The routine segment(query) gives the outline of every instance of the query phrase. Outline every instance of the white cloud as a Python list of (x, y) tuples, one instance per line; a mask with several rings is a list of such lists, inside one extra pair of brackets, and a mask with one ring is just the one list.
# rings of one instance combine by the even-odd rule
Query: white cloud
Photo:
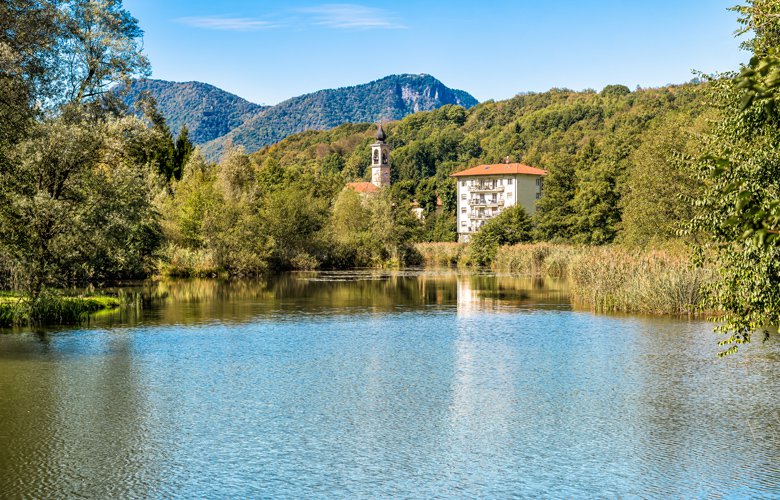
[(272, 22), (253, 18), (243, 17), (207, 16), (203, 17), (185, 17), (174, 19), (178, 23), (198, 28), (227, 31), (233, 31), (246, 32), (263, 30), (281, 27), (282, 25)]
[(337, 29), (402, 29), (407, 27), (398, 22), (391, 13), (384, 10), (355, 4), (325, 4), (321, 6), (297, 9), (299, 13), (310, 15), (312, 24)]

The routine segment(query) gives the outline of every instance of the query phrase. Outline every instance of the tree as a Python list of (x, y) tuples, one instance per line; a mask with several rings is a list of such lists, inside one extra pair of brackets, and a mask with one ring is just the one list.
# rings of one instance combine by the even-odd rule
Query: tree
[(701, 182), (695, 179), (690, 162), (698, 153), (701, 134), (709, 117), (695, 117), (691, 109), (684, 112), (670, 115), (656, 124), (647, 134), (644, 141), (631, 156), (631, 165), (627, 178), (625, 192), (620, 201), (622, 212), (622, 229), (620, 238), (622, 242), (640, 246), (676, 239), (687, 222), (693, 219), (696, 211), (692, 200), (699, 196)]
[(491, 265), (496, 256), (499, 246), (531, 241), (533, 228), (531, 219), (520, 204), (505, 209), (481, 228), (472, 238), (469, 250), (470, 261), (479, 266)]
[(149, 61), (141, 52), (141, 40), (143, 32), (139, 27), (137, 21), (127, 10), (123, 9), (121, 0), (68, 0), (61, 11), (65, 14), (64, 29), (58, 48), (61, 61), (58, 67), (63, 94), (67, 96), (70, 103), (79, 103), (96, 99), (106, 94), (113, 84), (122, 83), (128, 84), (131, 77), (139, 75), (146, 76), (149, 71)]
[(717, 330), (728, 335), (720, 344), (728, 347), (721, 355), (735, 353), (740, 345), (749, 342), (756, 331), (768, 336), (768, 327), (780, 324), (780, 189), (780, 153), (777, 148), (780, 137), (780, 116), (777, 105), (780, 98), (780, 59), (777, 55), (780, 50), (780, 25), (777, 16), (779, 10), (776, 2), (754, 0), (737, 9), (743, 14), (742, 25), (754, 30), (756, 38), (743, 45), (753, 50), (755, 55), (737, 78), (730, 74), (711, 82), (711, 97), (722, 109), (722, 119), (711, 133), (705, 136), (703, 154), (699, 163), (698, 175), (705, 187), (696, 203), (702, 210), (690, 226), (690, 231), (698, 231), (710, 236), (704, 243), (705, 250), (702, 254), (718, 272), (716, 280), (708, 289), (707, 306), (723, 312)]
[(184, 167), (189, 159), (195, 148), (189, 137), (189, 132), (187, 127), (183, 124), (175, 143), (175, 152), (173, 162), (173, 178), (180, 179), (182, 175)]
[(124, 138), (133, 129), (138, 133), (144, 133), (145, 128), (139, 121), (130, 118), (97, 122), (69, 111), (63, 116), (45, 121), (36, 127), (31, 136), (19, 145), (16, 175), (0, 176), (0, 242), (18, 270), (17, 282), (35, 298), (44, 287), (115, 277), (142, 276), (148, 258), (160, 240), (157, 217), (151, 205), (152, 179), (140, 166), (134, 164), (124, 149)]

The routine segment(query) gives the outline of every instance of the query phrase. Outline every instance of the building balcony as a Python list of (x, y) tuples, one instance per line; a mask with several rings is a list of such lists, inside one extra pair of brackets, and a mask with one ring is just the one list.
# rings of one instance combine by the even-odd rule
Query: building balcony
[(476, 198), (472, 198), (474, 199), (469, 200), (469, 205), (477, 207), (503, 207), (506, 201), (502, 200), (483, 200)]
[(469, 219), (472, 220), (488, 220), (493, 218), (497, 216), (499, 214), (482, 214), (474, 212), (473, 212), (469, 214)]
[(504, 186), (491, 184), (479, 184), (475, 185), (469, 186), (469, 192), (504, 192)]

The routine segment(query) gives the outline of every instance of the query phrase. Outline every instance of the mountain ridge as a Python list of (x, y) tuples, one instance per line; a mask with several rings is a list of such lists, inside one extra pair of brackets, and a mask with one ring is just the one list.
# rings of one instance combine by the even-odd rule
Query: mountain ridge
[(295, 133), (307, 130), (327, 130), (346, 123), (356, 123), (398, 120), (418, 111), (429, 111), (447, 105), (458, 105), (468, 109), (479, 102), (466, 91), (449, 88), (433, 76), (425, 74), (402, 74), (387, 76), (367, 83), (333, 89), (325, 89), (291, 98), (273, 106), (260, 106), (212, 85), (199, 82), (170, 82), (163, 80), (136, 80), (131, 83), (129, 91), (122, 99), (131, 107), (145, 91), (157, 100), (159, 108), (175, 135), (182, 125), (187, 125), (194, 143), (200, 146), (204, 155), (211, 160), (218, 160), (227, 145), (242, 146), (249, 152), (253, 152)]

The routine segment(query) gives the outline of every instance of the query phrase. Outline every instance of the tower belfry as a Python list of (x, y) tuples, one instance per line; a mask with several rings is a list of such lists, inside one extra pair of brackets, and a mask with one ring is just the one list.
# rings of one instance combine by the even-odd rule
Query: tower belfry
[(390, 185), (390, 149), (389, 145), (385, 144), (386, 135), (380, 122), (377, 129), (376, 138), (376, 142), (372, 145), (371, 160), (372, 172), (371, 183), (378, 187), (385, 187)]

